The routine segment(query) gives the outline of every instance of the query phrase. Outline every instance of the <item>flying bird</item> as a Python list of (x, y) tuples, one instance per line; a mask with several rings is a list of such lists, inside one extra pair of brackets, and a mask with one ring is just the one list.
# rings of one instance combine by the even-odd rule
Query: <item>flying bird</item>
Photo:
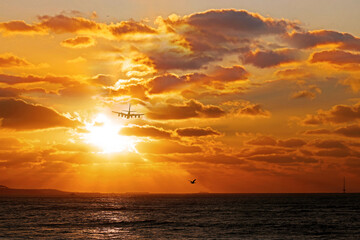
[(194, 180), (188, 180), (191, 184), (195, 184), (196, 183), (196, 179), (192, 179)]

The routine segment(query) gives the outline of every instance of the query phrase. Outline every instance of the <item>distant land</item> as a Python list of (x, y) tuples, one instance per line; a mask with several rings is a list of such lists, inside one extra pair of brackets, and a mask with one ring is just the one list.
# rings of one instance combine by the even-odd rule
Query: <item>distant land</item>
[(62, 191), (54, 189), (19, 189), (9, 188), (5, 186), (1, 185), (0, 186), (0, 197), (5, 196), (60, 196), (73, 195), (76, 193)]

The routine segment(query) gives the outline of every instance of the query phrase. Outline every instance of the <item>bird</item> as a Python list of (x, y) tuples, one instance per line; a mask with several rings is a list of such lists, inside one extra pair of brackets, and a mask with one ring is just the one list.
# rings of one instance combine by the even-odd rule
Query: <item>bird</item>
[(192, 180), (188, 180), (191, 184), (195, 184), (196, 183), (196, 179)]

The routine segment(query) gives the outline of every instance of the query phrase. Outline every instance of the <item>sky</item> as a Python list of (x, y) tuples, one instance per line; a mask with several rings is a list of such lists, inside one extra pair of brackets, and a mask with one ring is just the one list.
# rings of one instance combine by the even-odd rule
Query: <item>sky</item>
[[(341, 192), (345, 176), (349, 192), (360, 192), (360, 56), (359, 1), (285, 1), (281, 0), (273, 1), (204, 1), (164, 1), (160, 0), (110, 1), (42, 1), (0, 1), (0, 184), (15, 188), (54, 188), (67, 191), (92, 192), (115, 192), (189, 193), (204, 192), (227, 193), (312, 192)], [(140, 118), (124, 119), (114, 113), (128, 108), (131, 103), (131, 110), (146, 114)], [(188, 180), (197, 178), (197, 184), (190, 184)]]

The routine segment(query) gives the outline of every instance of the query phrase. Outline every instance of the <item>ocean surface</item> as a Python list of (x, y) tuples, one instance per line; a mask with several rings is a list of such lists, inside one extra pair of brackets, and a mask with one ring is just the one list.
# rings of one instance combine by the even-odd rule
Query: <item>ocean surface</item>
[(179, 195), (158, 195), (111, 196), (107, 195), (92, 197), (71, 196), (67, 197), (0, 197), (0, 239), (360, 239), (360, 194), (201, 194)]

